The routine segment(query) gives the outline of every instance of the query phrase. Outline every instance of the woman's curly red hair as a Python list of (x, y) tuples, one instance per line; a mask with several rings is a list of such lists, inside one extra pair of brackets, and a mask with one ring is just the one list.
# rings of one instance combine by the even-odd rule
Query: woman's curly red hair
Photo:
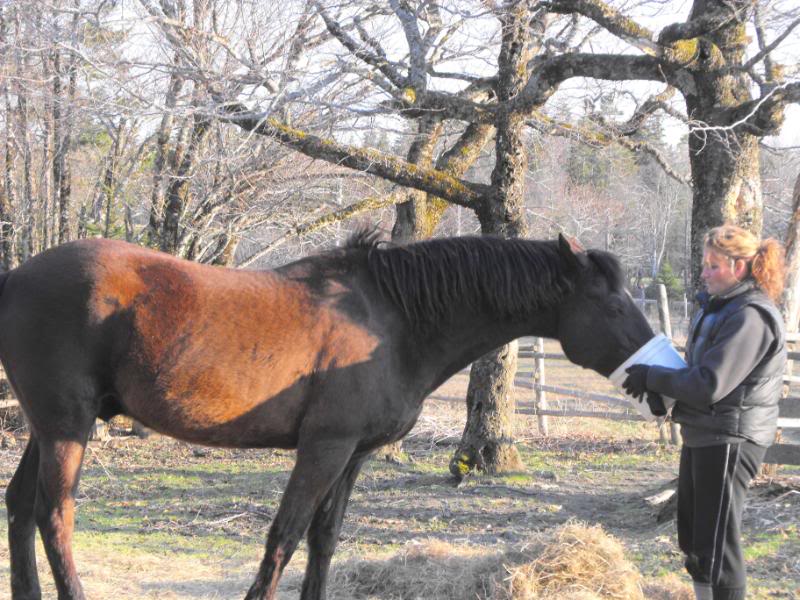
[(749, 231), (735, 225), (727, 224), (712, 229), (707, 232), (704, 242), (706, 247), (733, 259), (744, 259), (748, 264), (750, 273), (759, 288), (776, 303), (783, 293), (786, 269), (785, 262), (785, 251), (783, 245), (772, 237), (761, 241)]

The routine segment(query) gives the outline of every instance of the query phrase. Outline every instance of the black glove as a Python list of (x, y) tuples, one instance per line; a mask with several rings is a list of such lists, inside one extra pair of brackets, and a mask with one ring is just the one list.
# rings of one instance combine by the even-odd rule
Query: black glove
[(648, 391), (646, 394), (646, 400), (652, 414), (657, 417), (666, 416), (667, 412), (662, 396), (657, 393)]
[(625, 370), (628, 375), (622, 385), (627, 394), (635, 398), (642, 400), (647, 390), (646, 386), (647, 376), (649, 369), (649, 365), (639, 364), (635, 364)]

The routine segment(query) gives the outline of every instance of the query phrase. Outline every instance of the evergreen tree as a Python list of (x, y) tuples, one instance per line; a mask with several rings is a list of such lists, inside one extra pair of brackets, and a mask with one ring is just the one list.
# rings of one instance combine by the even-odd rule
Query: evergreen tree
[(684, 294), (684, 287), (680, 277), (676, 275), (669, 261), (665, 259), (662, 263), (660, 271), (654, 281), (655, 284), (664, 284), (666, 288), (669, 300), (675, 300), (682, 299)]

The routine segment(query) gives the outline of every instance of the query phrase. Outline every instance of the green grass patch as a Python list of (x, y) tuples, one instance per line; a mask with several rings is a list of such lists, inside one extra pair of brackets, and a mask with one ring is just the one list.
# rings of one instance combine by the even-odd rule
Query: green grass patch
[(798, 531), (796, 525), (791, 525), (784, 530), (770, 533), (759, 533), (753, 536), (745, 543), (744, 552), (745, 559), (748, 561), (754, 561), (776, 557), (790, 541), (798, 539)]

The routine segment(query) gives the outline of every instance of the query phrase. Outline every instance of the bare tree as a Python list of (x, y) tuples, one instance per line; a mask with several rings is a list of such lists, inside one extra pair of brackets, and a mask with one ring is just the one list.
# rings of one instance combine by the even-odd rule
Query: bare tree
[[(561, 71), (569, 64), (578, 65), (583, 75), (603, 79), (665, 81), (681, 93), (691, 128), (689, 150), (694, 196), (692, 207), (692, 263), (698, 266), (702, 248), (702, 235), (709, 227), (731, 220), (760, 232), (762, 224), (762, 202), (759, 175), (759, 138), (778, 130), (782, 122), (782, 106), (800, 99), (800, 83), (782, 82), (782, 74), (771, 60), (771, 54), (800, 22), (800, 15), (782, 26), (772, 41), (767, 43), (763, 16), (751, 0), (695, 0), (686, 21), (668, 25), (656, 34), (600, 0), (555, 0), (548, 5), (552, 11), (586, 17), (643, 53), (635, 55), (573, 55), (552, 63), (545, 70)], [(746, 26), (753, 19), (759, 35), (760, 50), (748, 59)], [(756, 85), (761, 94), (753, 99), (750, 88)], [(699, 272), (695, 266), (693, 282), (699, 285)], [(540, 85), (529, 88), (532, 95)]]

